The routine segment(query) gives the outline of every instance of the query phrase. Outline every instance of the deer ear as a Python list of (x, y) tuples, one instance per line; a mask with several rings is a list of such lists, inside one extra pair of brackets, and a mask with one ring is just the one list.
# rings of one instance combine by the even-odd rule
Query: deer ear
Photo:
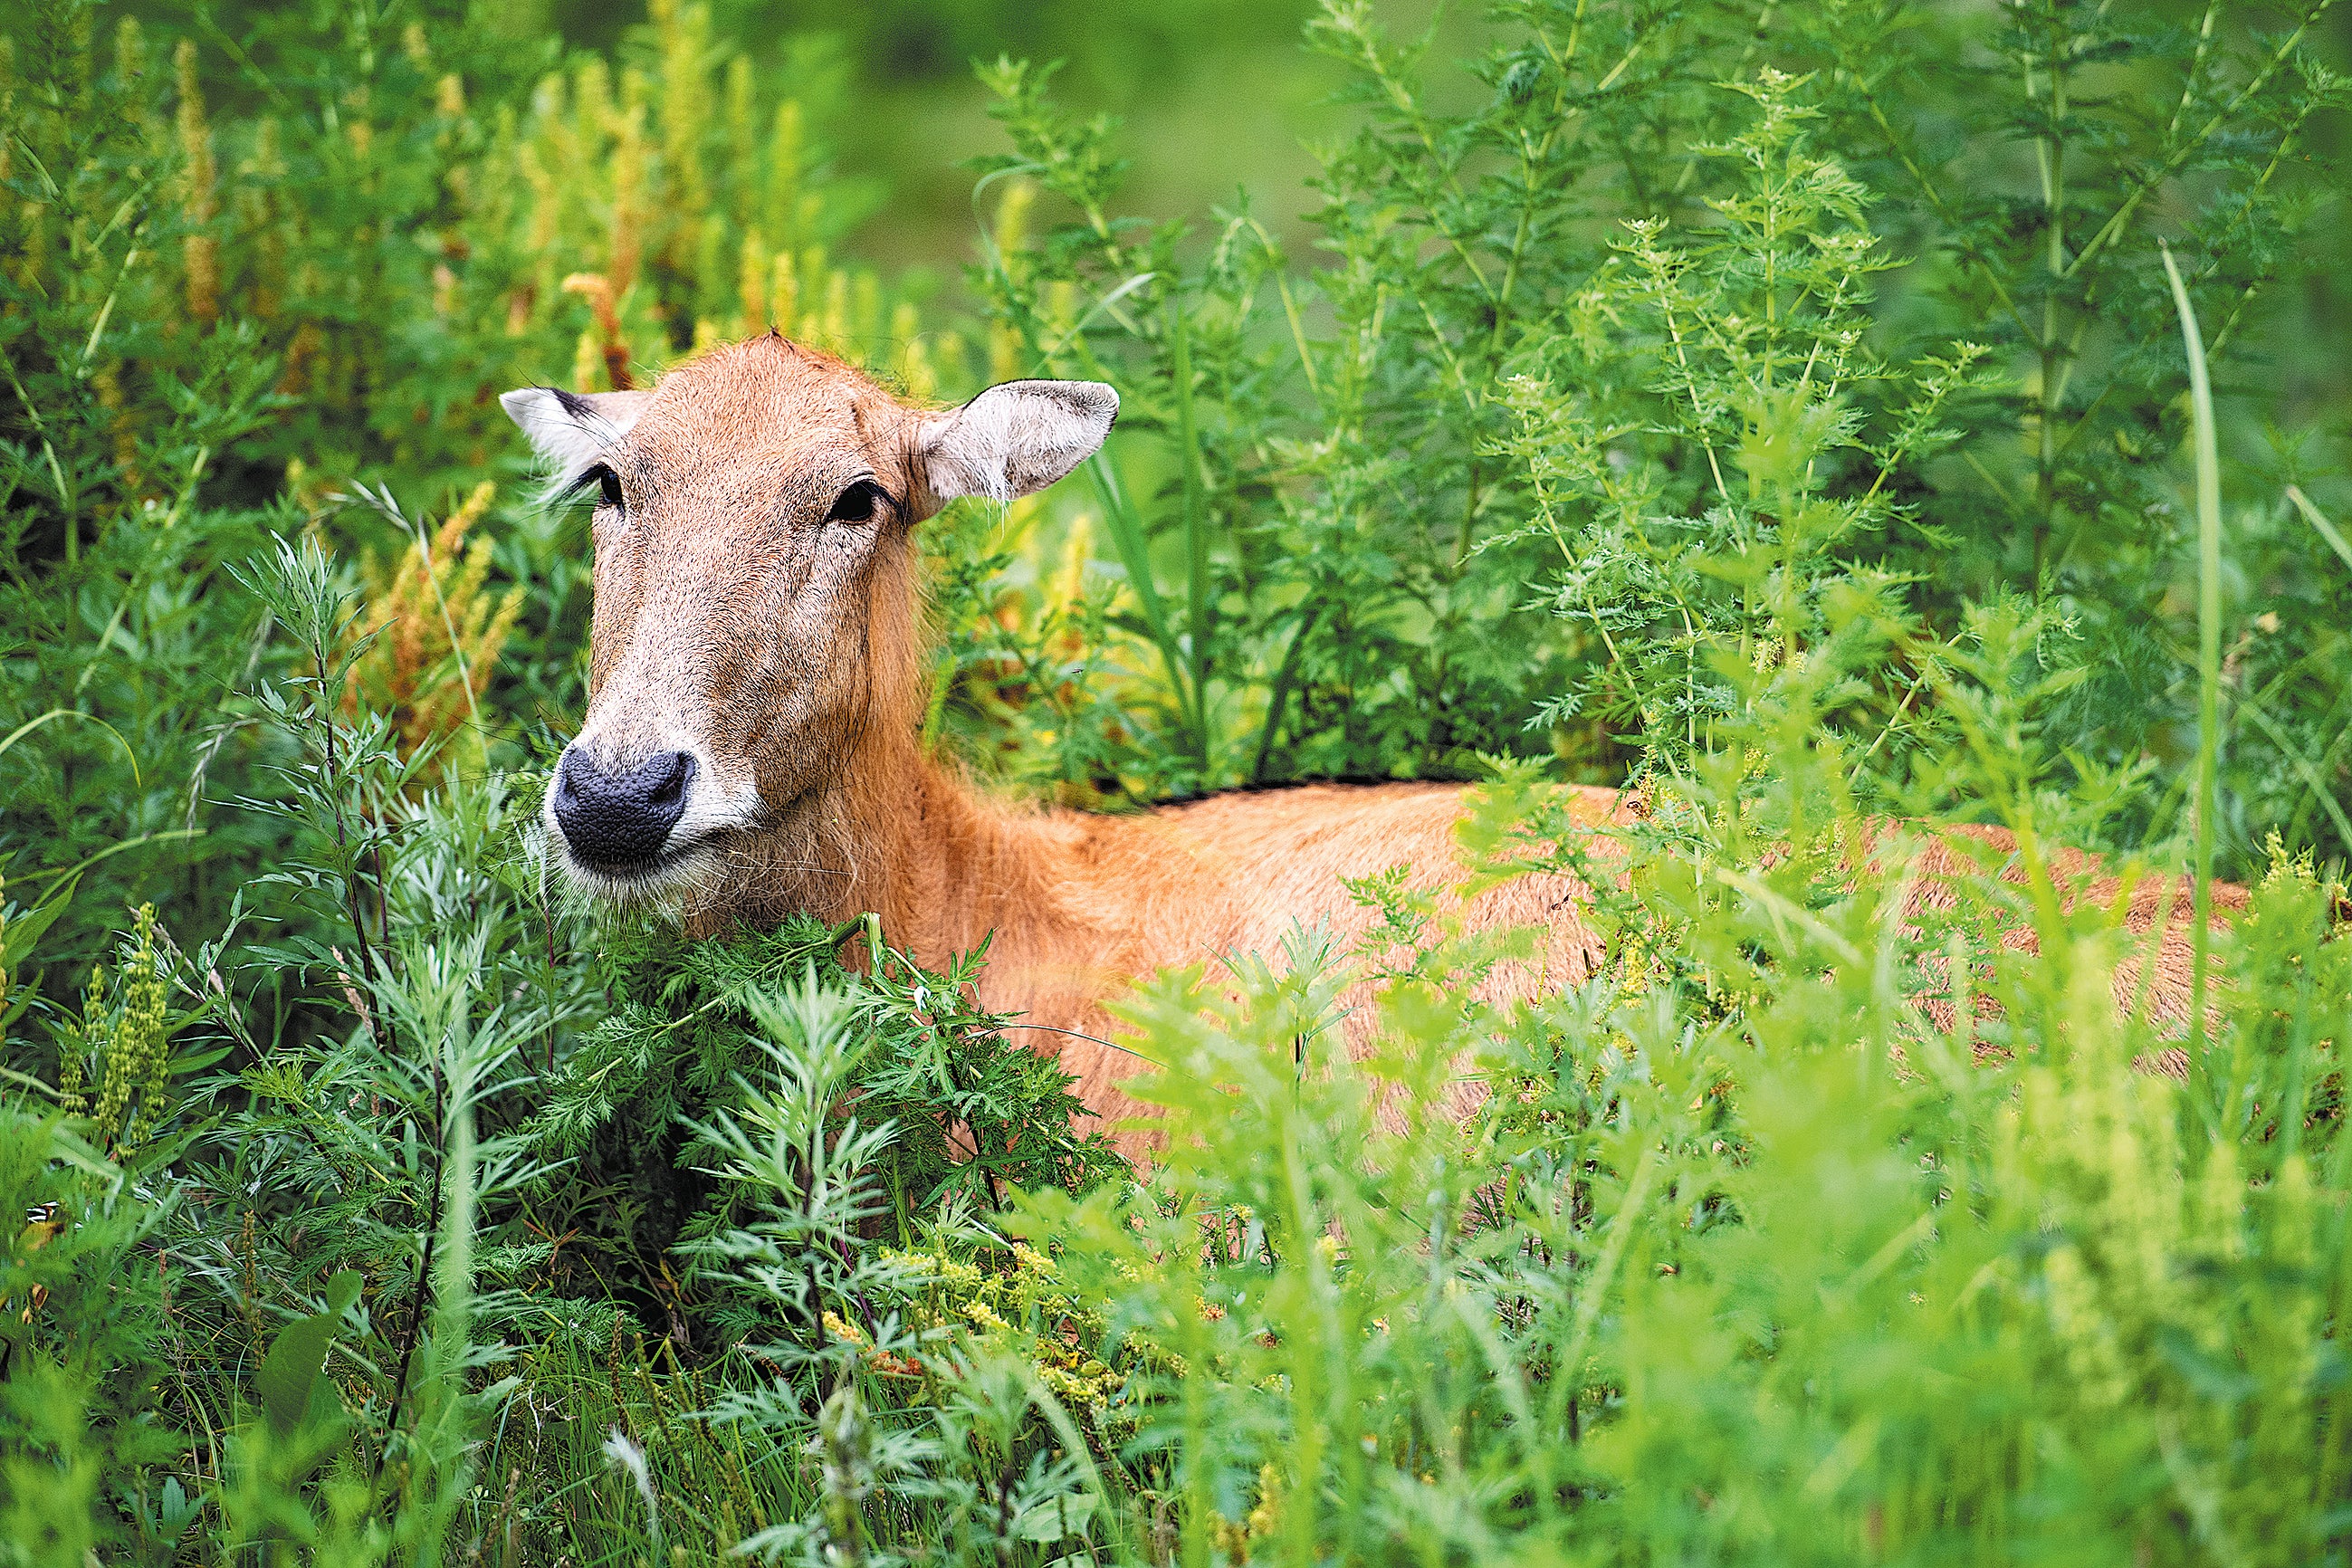
[(639, 390), (583, 395), (551, 387), (528, 387), (507, 392), (499, 396), (502, 406), (560, 479), (568, 479), (594, 460), (604, 450), (625, 436), (636, 421), (651, 394)]
[(989, 387), (959, 408), (926, 417), (919, 429), (917, 458), (925, 487), (936, 506), (962, 496), (982, 496), (1004, 502), (1039, 490), (1065, 476), (1100, 447), (1111, 427), (1118, 407), (1118, 393), (1107, 384), (1076, 381), (1022, 380)]

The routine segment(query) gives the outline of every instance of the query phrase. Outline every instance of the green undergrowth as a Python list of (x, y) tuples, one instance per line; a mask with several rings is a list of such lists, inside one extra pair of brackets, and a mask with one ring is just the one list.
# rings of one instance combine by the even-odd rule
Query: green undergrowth
[[(2352, 1549), (2352, 1429), (2338, 1328), (2352, 1288), (2345, 784), (2352, 762), (2340, 429), (2277, 303), (2324, 265), (2344, 87), (2315, 44), (2325, 15), (2144, 9), (1500, 5), (1465, 73), (1333, 4), (1308, 39), (1353, 72), (1358, 132), (1322, 152), (1311, 253), (1294, 258), (1243, 201), (1190, 226), (1121, 212), (1118, 128), (1058, 106), (1040, 68), (984, 65), (1010, 152), (981, 160), (979, 251), (961, 302), (844, 258), (870, 193), (828, 178), (822, 147), (856, 124), (807, 51), (757, 61), (667, 0), (614, 58), (566, 57), (503, 14), (279, 17), (168, 41), (53, 5), (12, 29), (0, 252), (0, 1563), (596, 1563), (2331, 1562)], [(1353, 949), (1323, 928), (1141, 981), (1118, 1005), (1155, 1152), (1123, 1162), (1029, 1030), (975, 1005), (985, 949), (929, 972), (870, 918), (686, 940), (658, 920), (579, 908), (548, 855), (544, 771), (583, 702), (588, 549), (577, 517), (534, 506), (490, 395), (510, 381), (605, 387), (773, 320), (926, 396), (1024, 374), (1102, 375), (1122, 391), (1120, 431), (1052, 499), (927, 524), (937, 625), (924, 741), (1003, 788), (1095, 806), (1307, 778), (1475, 776), (1454, 867), (1352, 881), (1373, 921)], [(1467, 931), (1445, 892), (1569, 876), (1598, 956), (1504, 1003), (1532, 934)], [(2191, 995), (2159, 1011), (2128, 893), (2159, 886)], [(1910, 852), (1952, 821), (2006, 828), (1929, 888)], [(1606, 835), (1559, 785), (1597, 780), (1632, 792)], [(2072, 883), (2063, 847), (2099, 847), (2122, 892)], [(2248, 884), (2244, 911), (2204, 928), (2218, 875)]]

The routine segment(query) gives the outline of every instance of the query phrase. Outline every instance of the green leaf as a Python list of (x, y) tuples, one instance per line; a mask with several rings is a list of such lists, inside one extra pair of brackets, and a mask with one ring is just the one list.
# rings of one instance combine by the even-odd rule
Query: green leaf
[(162, 1488), (157, 1519), (161, 1539), (167, 1542), (177, 1542), (203, 1513), (202, 1498), (189, 1494), (176, 1478), (167, 1478)]
[(210, 1049), (174, 1057), (169, 1070), (173, 1077), (187, 1076), (216, 1063), (229, 1055), (233, 1047), (226, 1044)]
[(1045, 1544), (1083, 1535), (1098, 1500), (1090, 1492), (1054, 1498), (1024, 1506), (1011, 1522), (1010, 1532), (1012, 1539)]
[(255, 1378), (272, 1427), (282, 1436), (293, 1434), (310, 1413), (334, 1328), (360, 1293), (362, 1279), (358, 1271), (345, 1270), (335, 1274), (327, 1284), (327, 1310), (292, 1322), (278, 1333), (263, 1360)]
[(6, 923), (5, 941), (0, 941), (0, 968), (15, 969), (22, 956), (29, 952), (33, 945), (66, 909), (79, 885), (78, 874), (54, 890), (28, 911), (10, 919)]

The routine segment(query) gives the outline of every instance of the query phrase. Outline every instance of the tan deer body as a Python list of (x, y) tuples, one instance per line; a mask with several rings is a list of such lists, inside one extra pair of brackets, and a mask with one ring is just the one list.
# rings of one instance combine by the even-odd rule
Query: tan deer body
[[(589, 711), (550, 789), (546, 818), (564, 871), (589, 896), (665, 906), (697, 934), (809, 910), (835, 921), (871, 910), (893, 942), (934, 967), (992, 938), (981, 1002), (1040, 1032), (1030, 1042), (1058, 1056), (1089, 1109), (1116, 1119), (1133, 1107), (1118, 1086), (1144, 1067), (1112, 1045), (1104, 1003), (1157, 968), (1274, 947), (1295, 925), (1325, 925), (1344, 947), (1370, 921), (1339, 883), (1404, 863), (1428, 886), (1454, 882), (1462, 785), (1403, 784), (1243, 792), (1127, 816), (1032, 810), (992, 799), (919, 748), (920, 617), (911, 528), (955, 496), (1029, 494), (1076, 467), (1108, 434), (1117, 397), (1096, 383), (1008, 383), (946, 413), (909, 408), (843, 363), (771, 335), (699, 356), (646, 391), (586, 397), (528, 388), (503, 400), (568, 487), (599, 490)], [(1524, 993), (1582, 977), (1598, 953), (1582, 889), (1570, 878), (1533, 878), (1482, 894), (1468, 912), (1476, 926), (1537, 925), (1549, 934), (1536, 961), (1501, 973), (1497, 993)], [(2186, 921), (2174, 916), (2148, 991), (2158, 1016), (2186, 1016)], [(1574, 815), (1598, 828), (1623, 809), (1613, 791), (1580, 790)], [(2151, 885), (2134, 894), (2133, 929), (2149, 931), (2173, 896)], [(1918, 901), (1934, 900), (1952, 850), (1927, 849)], [(2137, 973), (2127, 965), (2116, 984), (2127, 1002)]]
[[(782, 877), (740, 902), (690, 916), (690, 928), (708, 932), (740, 918), (767, 924), (801, 907), (837, 919), (871, 909), (893, 941), (934, 967), (988, 939), (991, 955), (978, 984), (982, 1005), (1014, 1016), (1035, 1049), (1058, 1056), (1079, 1098), (1098, 1115), (1117, 1121), (1136, 1109), (1118, 1087), (1143, 1065), (1120, 1047), (1104, 1005), (1135, 980), (1164, 967), (1274, 950), (1295, 927), (1322, 928), (1343, 952), (1372, 919), (1345, 890), (1340, 879), (1366, 877), (1402, 863), (1439, 888), (1459, 876), (1452, 829), (1462, 810), (1462, 786), (1440, 784), (1317, 785), (1235, 793), (1126, 816), (1024, 808), (987, 798), (947, 767), (907, 758), (904, 789), (862, 842), (854, 874), (829, 887)], [(1491, 988), (1501, 996), (1584, 975), (1598, 942), (1579, 918), (1582, 897), (1565, 878), (1529, 878), (1482, 894), (1470, 908), (1475, 925), (1540, 927), (1549, 937), (1537, 963), (1512, 966)], [(1616, 805), (1614, 791), (1584, 790), (1586, 812), (1598, 823)]]

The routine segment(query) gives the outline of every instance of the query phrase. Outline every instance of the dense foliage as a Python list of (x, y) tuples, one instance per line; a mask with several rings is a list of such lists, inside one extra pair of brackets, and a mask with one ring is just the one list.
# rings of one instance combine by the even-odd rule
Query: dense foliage
[[(0, 1560), (15, 1563), (1154, 1562), (1345, 1559), (2309, 1561), (2352, 1546), (2352, 1438), (2337, 1326), (2352, 1289), (2352, 1141), (2344, 1131), (2352, 580), (2341, 369), (2320, 364), (2349, 91), (2325, 62), (2325, 6), (1588, 5), (1511, 0), (1485, 21), (1465, 71), (1334, 0), (1307, 37), (1355, 86), (1299, 226), (1234, 205), (1182, 222), (1126, 213), (1120, 129), (1062, 107), (1042, 67), (983, 64), (1007, 152), (969, 146), (982, 226), (961, 298), (847, 260), (881, 193), (831, 172), (860, 108), (821, 49), (747, 54), (706, 7), (661, 0), (609, 57), (543, 41), (525, 9), (272, 11), (147, 25), (49, 0), (12, 17), (0, 100), (0, 1198), (27, 1216), (0, 1251)], [(589, 576), (583, 521), (538, 503), (494, 395), (534, 381), (607, 390), (770, 322), (928, 397), (1023, 374), (1101, 375), (1125, 400), (1111, 447), (1048, 498), (926, 525), (936, 632), (924, 739), (1008, 788), (1092, 807), (1310, 777), (1476, 777), (1465, 882), (1590, 865), (1558, 781), (1640, 792), (1594, 899), (1611, 961), (1592, 980), (1507, 1009), (1477, 999), (1512, 938), (1461, 931), (1439, 890), (1385, 875), (1351, 889), (1381, 917), (1358, 952), (1319, 934), (1146, 984), (1127, 1009), (1168, 1141), (1145, 1171), (1084, 1130), (1054, 1064), (970, 1001), (982, 952), (928, 973), (870, 920), (699, 941), (566, 904), (536, 820), (545, 763), (580, 709)], [(2129, 875), (2219, 868), (2255, 884), (2246, 916), (2197, 951), (2207, 996), (2182, 1039), (2109, 999), (2125, 911), (2061, 900), (2055, 845), (2104, 847)], [(2021, 849), (1911, 920), (1897, 857), (1852, 853), (1866, 818), (2001, 823)], [(1336, 1014), (1363, 983), (1379, 1048), (1344, 1064)]]

